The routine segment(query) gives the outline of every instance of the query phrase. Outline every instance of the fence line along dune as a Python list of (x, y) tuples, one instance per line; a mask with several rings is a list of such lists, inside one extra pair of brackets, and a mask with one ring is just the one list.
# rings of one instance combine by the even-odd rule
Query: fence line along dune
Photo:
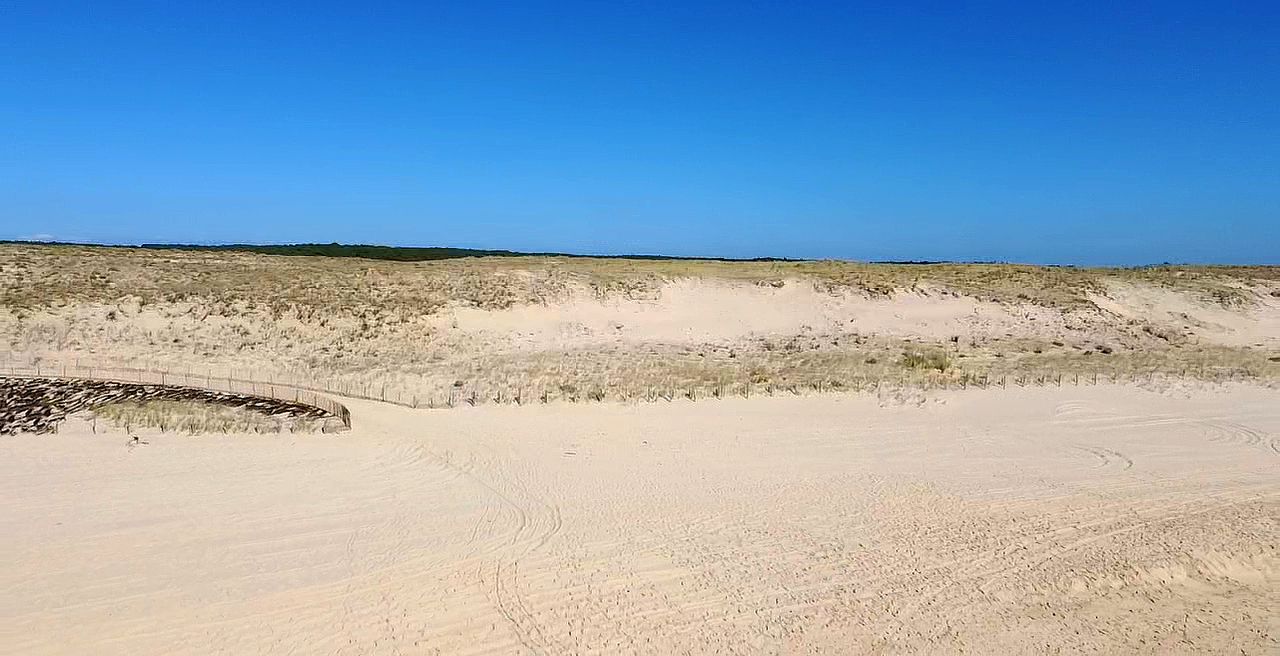
[(155, 408), (157, 403), (182, 404), (188, 409), (195, 403), (236, 408), (267, 415), (335, 421), (325, 423), (326, 429), (350, 429), (351, 415), (344, 405), (310, 389), (271, 382), (163, 371), (152, 368), (120, 368), (75, 364), (18, 364), (11, 358), (0, 372), (0, 434), (39, 433), (55, 430), (60, 421), (77, 412), (124, 404), (149, 404)]
[(258, 397), (313, 407), (340, 421), (348, 429), (352, 420), (346, 406), (324, 395), (379, 401), (414, 408), (435, 409), (494, 404), (617, 402), (648, 402), (823, 393), (880, 393), (885, 390), (1007, 389), (1011, 386), (1061, 386), (1186, 382), (1220, 383), (1250, 380), (1269, 385), (1277, 381), (1262, 358), (1232, 360), (1228, 357), (1188, 359), (1179, 367), (1144, 367), (1120, 357), (1091, 367), (1051, 361), (1036, 368), (990, 368), (980, 371), (953, 367), (946, 352), (907, 350), (901, 356), (901, 360), (886, 367), (818, 366), (784, 372), (774, 378), (753, 367), (745, 376), (739, 370), (677, 375), (666, 369), (650, 379), (639, 375), (616, 378), (593, 376), (591, 371), (576, 369), (551, 382), (527, 383), (528, 378), (519, 375), (503, 378), (500, 370), (491, 374), (496, 382), (485, 385), (456, 384), (428, 391), (388, 380), (359, 383), (341, 377), (324, 379), (284, 376), (252, 369), (167, 371), (158, 365), (127, 367), (104, 364), (90, 365), (78, 357), (70, 365), (54, 356), (11, 353), (0, 375), (138, 383), (137, 389), (160, 386), (199, 391), (225, 392), (237, 399)]
[(651, 261), (516, 257), (414, 262), (62, 246), (0, 245), (0, 336), (9, 344), (10, 358), (27, 364), (81, 362), (261, 381), (276, 380), (344, 396), (379, 399), (420, 407), (543, 399), (575, 400), (710, 397), (736, 390), (836, 390), (881, 385), (966, 385), (975, 380), (1053, 377), (1125, 379), (1158, 375), (1214, 380), (1227, 378), (1276, 379), (1280, 371), (1280, 267), (1164, 267), (1104, 269), (987, 264), (887, 265), (836, 262), (749, 262)]

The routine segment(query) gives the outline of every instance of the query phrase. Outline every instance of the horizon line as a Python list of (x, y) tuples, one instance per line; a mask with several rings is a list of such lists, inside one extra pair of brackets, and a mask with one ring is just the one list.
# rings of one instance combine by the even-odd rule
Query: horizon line
[(799, 263), (827, 261), (893, 265), (991, 264), (1068, 268), (1144, 268), (1165, 266), (1226, 267), (1274, 267), (1280, 265), (1259, 263), (1237, 264), (1201, 264), (1169, 262), (1123, 265), (1038, 264), (1004, 260), (860, 260), (849, 258), (800, 258), (769, 256), (746, 258), (715, 256), (689, 256), (629, 253), (625, 254), (593, 254), (547, 251), (523, 251), (437, 246), (396, 246), (381, 244), (350, 244), (338, 242), (254, 243), (225, 242), (221, 243), (146, 242), (136, 243), (118, 243), (32, 239), (0, 239), (0, 245), (69, 246), (130, 249), (240, 252), (291, 257), (339, 257), (388, 261), (416, 262), (475, 257), (558, 257), (582, 259), (623, 259), (657, 261), (761, 262)]

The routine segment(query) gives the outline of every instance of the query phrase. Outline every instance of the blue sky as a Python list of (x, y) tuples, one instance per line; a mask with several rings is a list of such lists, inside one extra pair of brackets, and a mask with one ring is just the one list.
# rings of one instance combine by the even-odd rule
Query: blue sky
[(112, 242), (338, 242), (606, 253), (878, 259), (1006, 260), (1049, 263), (1280, 262), (1280, 6), (1275, 3), (1085, 3), (1048, 8), (1033, 3), (923, 4), (671, 3), (443, 4), (421, 3), (17, 3), (0, 0), (0, 237)]

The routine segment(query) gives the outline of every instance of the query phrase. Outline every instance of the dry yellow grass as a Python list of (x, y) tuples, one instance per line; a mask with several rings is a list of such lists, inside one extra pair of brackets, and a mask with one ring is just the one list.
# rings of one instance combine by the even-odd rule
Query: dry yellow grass
[(127, 432), (137, 429), (158, 429), (163, 432), (173, 432), (189, 434), (224, 433), (249, 433), (314, 432), (319, 429), (320, 421), (303, 417), (270, 416), (244, 409), (199, 402), (154, 400), (142, 402), (125, 402), (108, 404), (91, 411), (93, 418)]
[[(11, 244), (0, 246), (0, 334), (13, 357), (55, 357), (124, 364), (147, 363), (177, 371), (237, 371), (241, 376), (308, 383), (342, 392), (421, 404), (526, 400), (539, 397), (645, 399), (683, 394), (703, 397), (750, 384), (781, 389), (834, 389), (855, 387), (869, 380), (906, 381), (930, 377), (947, 381), (1032, 372), (1119, 376), (1153, 372), (1211, 378), (1225, 375), (1270, 378), (1280, 375), (1274, 347), (1228, 346), (1189, 339), (1180, 327), (1115, 316), (1099, 309), (1093, 301), (1117, 284), (1170, 290), (1215, 307), (1242, 309), (1279, 293), (1280, 267), (1163, 266), (1131, 270), (994, 264), (873, 264), (834, 261), (794, 262), (666, 261), (543, 257), (475, 258), (415, 263), (336, 258)], [(803, 331), (730, 340), (566, 345), (528, 349), (440, 325), (438, 318), (459, 307), (490, 310), (559, 304), (583, 295), (611, 302), (658, 299), (669, 280), (697, 278), (768, 290), (798, 281), (822, 294), (886, 298), (919, 292), (938, 298), (975, 299), (1009, 309), (1032, 308), (1064, 326), (1057, 332), (1024, 335), (992, 329), (978, 337), (912, 337), (905, 334)]]
[(931, 284), (984, 300), (1071, 308), (1089, 305), (1089, 295), (1101, 291), (1108, 281), (1141, 281), (1195, 293), (1226, 303), (1244, 303), (1249, 299), (1241, 288), (1280, 280), (1280, 266), (1162, 266), (1138, 268), (1087, 268), (1000, 264), (874, 264), (844, 261), (748, 262), (542, 257), (488, 257), (419, 262), (399, 262), (345, 258), (272, 256), (229, 252), (161, 251), (119, 247), (0, 244), (0, 307), (25, 308), (72, 302), (109, 303), (130, 297), (144, 304), (197, 300), (229, 307), (267, 308), (279, 313), (291, 306), (336, 312), (431, 312), (451, 301), (491, 309), (562, 299), (574, 283), (586, 284), (603, 296), (618, 295), (640, 297), (652, 295), (664, 281), (685, 277), (702, 277), (767, 285), (801, 277), (827, 289), (850, 289), (883, 295)]

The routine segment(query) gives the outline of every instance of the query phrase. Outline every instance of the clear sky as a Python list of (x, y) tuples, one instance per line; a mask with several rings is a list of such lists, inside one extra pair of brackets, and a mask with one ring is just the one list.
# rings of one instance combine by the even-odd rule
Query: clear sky
[(0, 239), (47, 237), (65, 241), (253, 243), (333, 242), (608, 253), (880, 259), (1008, 260), (1047, 263), (1280, 262), (1280, 2), (1223, 2), (967, 3), (908, 6), (904, 3), (476, 3), (73, 3), (0, 1)]

